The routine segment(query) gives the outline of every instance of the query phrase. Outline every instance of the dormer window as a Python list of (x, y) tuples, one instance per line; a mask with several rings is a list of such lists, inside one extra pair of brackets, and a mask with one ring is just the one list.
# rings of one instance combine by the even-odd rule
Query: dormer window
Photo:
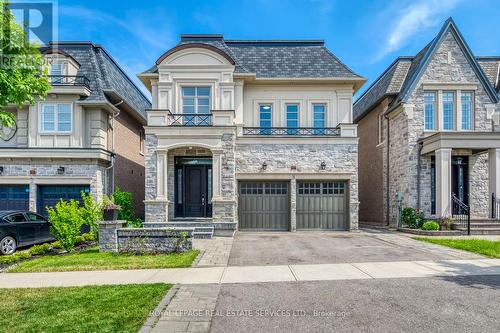
[(60, 63), (56, 64), (52, 64), (51, 67), (50, 71), (50, 75), (55, 76), (59, 76), (63, 75), (63, 65)]

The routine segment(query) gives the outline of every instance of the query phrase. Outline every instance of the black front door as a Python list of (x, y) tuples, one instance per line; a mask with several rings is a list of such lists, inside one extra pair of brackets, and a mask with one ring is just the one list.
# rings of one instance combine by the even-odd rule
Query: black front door
[(186, 179), (185, 216), (194, 217), (205, 217), (205, 207), (207, 198), (206, 191), (206, 178), (204, 173), (205, 167), (203, 166), (186, 166), (185, 170), (186, 172)]
[(212, 194), (212, 170), (211, 159), (199, 159), (179, 158), (176, 162), (176, 181), (175, 198), (176, 202), (175, 209), (175, 217), (212, 217), (212, 206), (211, 202)]
[[(461, 201), (467, 205), (469, 205), (469, 183), (468, 160), (468, 156), (456, 156), (452, 158), (452, 194), (454, 195)], [(454, 211), (455, 215), (460, 212)], [(454, 206), (454, 210), (456, 210), (455, 205)]]

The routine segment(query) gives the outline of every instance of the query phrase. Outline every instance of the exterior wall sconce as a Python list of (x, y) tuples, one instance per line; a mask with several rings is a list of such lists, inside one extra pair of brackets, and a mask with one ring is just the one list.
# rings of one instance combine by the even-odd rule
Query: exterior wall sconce
[(57, 174), (61, 175), (65, 173), (65, 167), (61, 166), (57, 169)]
[(321, 170), (325, 170), (326, 168), (326, 164), (323, 160), (323, 162), (321, 162), (320, 167)]
[(4, 171), (4, 167), (2, 166), (0, 166), (0, 175), (2, 175)]
[(264, 172), (267, 168), (267, 163), (265, 162), (263, 162), (262, 166), (262, 170), (264, 170)]

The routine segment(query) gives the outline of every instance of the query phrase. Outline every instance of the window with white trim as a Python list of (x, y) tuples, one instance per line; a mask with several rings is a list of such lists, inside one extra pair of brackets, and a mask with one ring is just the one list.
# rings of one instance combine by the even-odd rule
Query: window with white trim
[(473, 108), (473, 92), (468, 91), (466, 92), (462, 92), (461, 95), (461, 107), (462, 111), (461, 116), (461, 129), (464, 130), (472, 130)]
[(425, 130), (435, 130), (436, 128), (436, 92), (424, 92), (424, 114), (425, 126)]
[(451, 91), (450, 91), (443, 92), (443, 130), (453, 130), (454, 128), (454, 124), (455, 102), (455, 93)]
[(41, 103), (41, 117), (40, 131), (45, 133), (50, 132), (63, 132), (68, 133), (72, 131), (72, 114), (73, 112), (71, 103)]
[(210, 107), (211, 87), (182, 87), (182, 91), (183, 113), (188, 114), (210, 114)]

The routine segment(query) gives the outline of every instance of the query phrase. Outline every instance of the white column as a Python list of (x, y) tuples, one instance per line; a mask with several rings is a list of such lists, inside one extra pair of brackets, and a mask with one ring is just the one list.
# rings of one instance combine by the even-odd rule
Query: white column
[(446, 217), (451, 215), (451, 149), (439, 149), (435, 151), (436, 175), (436, 217)]
[(167, 173), (167, 166), (168, 162), (167, 157), (167, 152), (162, 152), (158, 151), (157, 154), (157, 199), (162, 199), (167, 200), (167, 178), (168, 180)]
[(221, 174), (222, 168), (222, 150), (212, 150), (212, 159), (213, 157), (212, 166), (212, 171), (213, 195), (212, 202), (215, 198), (215, 200), (222, 198), (222, 192), (221, 190), (222, 186), (221, 181), (222, 183), (222, 178)]
[[(456, 120), (455, 118), (456, 124), (456, 129), (460, 131), (461, 130), (463, 130), (462, 125), (462, 111), (461, 94), (461, 90), (457, 90), (456, 93)], [(473, 119), (471, 119), (472, 124), (473, 123)]]
[(489, 149), (488, 154), (488, 171), (489, 187), (488, 200), (490, 207), (491, 212), (491, 194), (494, 193), (497, 197), (500, 196), (500, 149)]
[(443, 128), (443, 103), (442, 105), (443, 97), (442, 92), (440, 89), (437, 94), (437, 106), (436, 110), (437, 114), (437, 124), (436, 128), (439, 130), (442, 130)]

